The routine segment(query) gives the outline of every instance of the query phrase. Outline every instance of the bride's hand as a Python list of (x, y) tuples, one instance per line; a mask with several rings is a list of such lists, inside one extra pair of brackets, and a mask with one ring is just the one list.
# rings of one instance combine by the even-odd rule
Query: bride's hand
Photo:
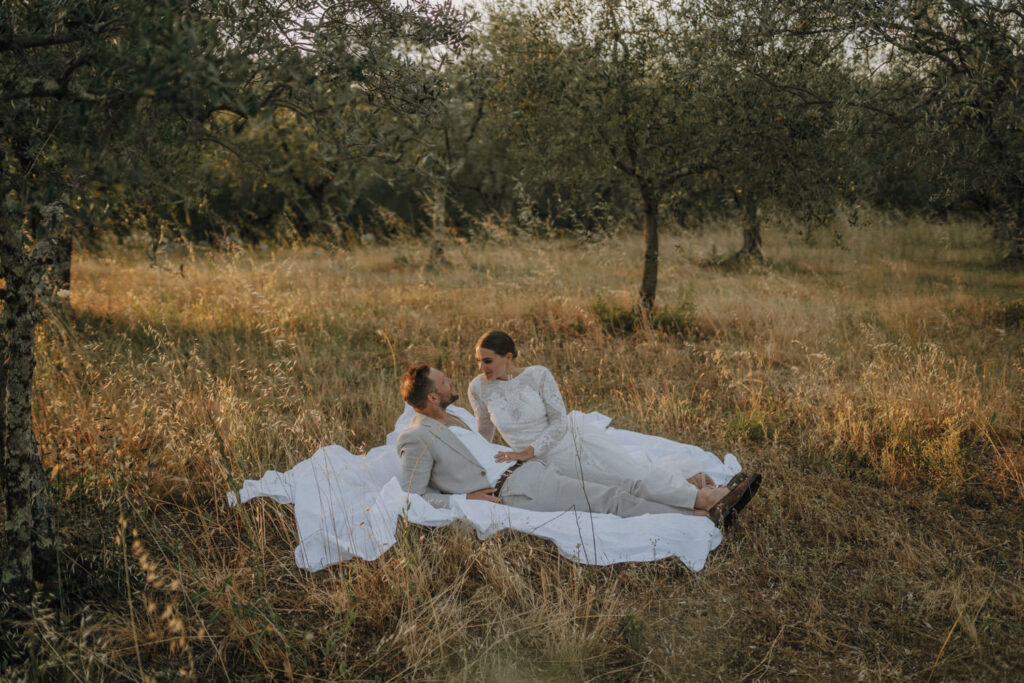
[(495, 462), (507, 462), (524, 461), (534, 458), (534, 450), (532, 445), (520, 451), (500, 452), (495, 456)]

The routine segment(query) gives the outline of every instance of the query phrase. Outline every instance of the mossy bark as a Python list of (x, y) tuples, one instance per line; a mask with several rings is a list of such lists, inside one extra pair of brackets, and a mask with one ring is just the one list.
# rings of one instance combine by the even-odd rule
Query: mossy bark
[[(56, 572), (56, 551), (53, 520), (53, 505), (47, 480), (33, 429), (32, 398), (35, 361), (36, 325), (39, 318), (39, 299), (45, 258), (39, 258), (53, 248), (52, 241), (37, 239), (29, 250), (20, 218), (0, 209), (0, 273), (5, 281), (2, 321), (4, 375), (2, 399), (3, 445), (2, 477), (6, 515), (4, 530), (6, 551), (0, 571), (0, 586), (10, 598), (27, 601), (39, 583), (48, 584)], [(41, 215), (34, 210), (30, 217), (32, 232), (40, 225)]]

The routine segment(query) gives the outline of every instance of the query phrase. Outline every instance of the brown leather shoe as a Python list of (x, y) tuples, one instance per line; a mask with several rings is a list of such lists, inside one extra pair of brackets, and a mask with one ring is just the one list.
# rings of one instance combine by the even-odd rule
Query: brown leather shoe
[(729, 483), (730, 491), (707, 512), (709, 517), (719, 528), (728, 528), (734, 523), (737, 513), (745, 507), (759, 487), (762, 479), (760, 474), (747, 475), (741, 472), (735, 476)]
[(737, 485), (748, 478), (749, 476), (746, 472), (740, 471), (730, 479), (730, 480), (726, 485), (730, 490), (734, 489)]

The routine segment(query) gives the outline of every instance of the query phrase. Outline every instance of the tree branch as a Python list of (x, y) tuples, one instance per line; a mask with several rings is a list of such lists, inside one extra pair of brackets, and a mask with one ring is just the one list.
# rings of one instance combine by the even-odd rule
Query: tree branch
[(37, 48), (66, 45), (98, 37), (107, 32), (113, 32), (122, 30), (126, 27), (120, 19), (113, 19), (93, 25), (86, 30), (62, 31), (58, 33), (17, 36), (10, 33), (0, 38), (0, 52), (11, 52), (24, 51)]

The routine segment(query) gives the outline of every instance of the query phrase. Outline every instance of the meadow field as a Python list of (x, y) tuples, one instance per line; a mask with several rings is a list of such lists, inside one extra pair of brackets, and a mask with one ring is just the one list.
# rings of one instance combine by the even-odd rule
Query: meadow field
[[(1021, 680), (1024, 662), (1024, 272), (1003, 267), (985, 228), (969, 222), (935, 222), (875, 215), (845, 232), (842, 246), (808, 244), (792, 232), (766, 227), (766, 264), (722, 266), (714, 258), (737, 248), (737, 227), (728, 223), (663, 236), (657, 319), (626, 332), (617, 313), (632, 304), (640, 278), (642, 239), (630, 232), (587, 243), (518, 236), (496, 228), (447, 246), (451, 268), (427, 267), (428, 246), (414, 239), (346, 250), (311, 247), (218, 251), (178, 244), (156, 256), (117, 245), (73, 261), (72, 310), (41, 325), (35, 411), (39, 445), (51, 474), (64, 548), (58, 609), (39, 607), (15, 646), (26, 656), (8, 675), (57, 680), (762, 680)], [(396, 380), (418, 358), (440, 366), (463, 388), (473, 376), (472, 345), (483, 330), (505, 328), (518, 340), (521, 362), (551, 367), (569, 408), (605, 412), (614, 425), (736, 454), (747, 470), (763, 473), (765, 485), (700, 573), (675, 560), (588, 568), (563, 559), (542, 539), (506, 532), (481, 542), (466, 528), (426, 529), (402, 523), (399, 543), (376, 562), (353, 561), (311, 575), (294, 566), (295, 526), (291, 509), (263, 499), (229, 509), (225, 493), (270, 469), (285, 470), (332, 442), (359, 453), (382, 442), (401, 410)]]

